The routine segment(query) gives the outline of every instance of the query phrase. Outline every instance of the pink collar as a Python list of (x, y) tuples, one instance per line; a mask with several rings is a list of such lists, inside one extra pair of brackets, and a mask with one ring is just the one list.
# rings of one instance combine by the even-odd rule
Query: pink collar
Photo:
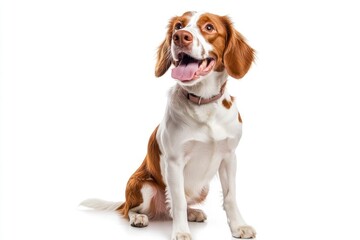
[(187, 99), (193, 103), (198, 104), (196, 105), (201, 105), (210, 103), (215, 101), (222, 97), (222, 94), (223, 96), (225, 90), (225, 86), (224, 86), (220, 88), (220, 93), (209, 98), (203, 98), (192, 93), (190, 93), (186, 90), (183, 88), (181, 88), (181, 90), (183, 94)]

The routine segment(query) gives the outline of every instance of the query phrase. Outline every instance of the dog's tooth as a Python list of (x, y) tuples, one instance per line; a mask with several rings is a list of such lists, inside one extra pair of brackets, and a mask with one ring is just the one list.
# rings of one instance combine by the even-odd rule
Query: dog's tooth
[(202, 70), (206, 67), (207, 63), (207, 61), (205, 58), (201, 63), (199, 67), (200, 70)]

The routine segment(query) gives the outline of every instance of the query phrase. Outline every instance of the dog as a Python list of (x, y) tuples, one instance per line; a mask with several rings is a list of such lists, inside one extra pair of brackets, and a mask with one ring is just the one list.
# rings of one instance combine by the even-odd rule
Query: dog
[(181, 16), (176, 16), (170, 19), (165, 40), (160, 45), (157, 52), (157, 61), (155, 69), (155, 77), (162, 77), (172, 65), (171, 75), (176, 81), (175, 86), (170, 89), (166, 111), (163, 120), (156, 128), (149, 139), (147, 155), (141, 165), (129, 179), (126, 188), (126, 201), (122, 203), (110, 202), (97, 199), (87, 199), (81, 205), (96, 209), (109, 210), (116, 210), (129, 219), (131, 225), (135, 227), (144, 227), (148, 225), (150, 219), (173, 219), (172, 240), (191, 240), (188, 221), (204, 222), (207, 217), (205, 213), (198, 209), (191, 208), (191, 205), (203, 202), (208, 193), (210, 180), (218, 173), (220, 178), (223, 194), (223, 205), (233, 237), (240, 238), (255, 238), (256, 234), (254, 228), (246, 224), (238, 209), (236, 201), (236, 187), (235, 178), (237, 165), (235, 151), (242, 133), (242, 120), (236, 106), (234, 97), (230, 96), (226, 88), (227, 79), (229, 75), (236, 79), (242, 78), (248, 71), (254, 59), (255, 53), (254, 49), (249, 46), (244, 38), (234, 27), (229, 17), (206, 13), (192, 12), (188, 11)]

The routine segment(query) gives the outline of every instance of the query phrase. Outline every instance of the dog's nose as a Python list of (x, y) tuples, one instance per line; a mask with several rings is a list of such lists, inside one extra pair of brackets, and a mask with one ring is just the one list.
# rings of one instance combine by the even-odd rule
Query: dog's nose
[(191, 33), (187, 31), (183, 30), (178, 30), (173, 36), (174, 44), (177, 46), (182, 47), (186, 47), (190, 45), (193, 41), (193, 37)]

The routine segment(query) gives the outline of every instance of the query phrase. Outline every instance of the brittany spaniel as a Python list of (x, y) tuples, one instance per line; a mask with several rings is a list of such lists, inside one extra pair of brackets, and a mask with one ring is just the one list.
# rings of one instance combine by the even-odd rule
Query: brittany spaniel
[(165, 115), (162, 121), (150, 136), (147, 155), (141, 165), (129, 179), (126, 189), (126, 201), (122, 203), (109, 202), (96, 199), (85, 200), (82, 205), (92, 208), (107, 210), (116, 210), (129, 219), (132, 226), (137, 227), (144, 227), (148, 225), (150, 219), (173, 219), (172, 240), (191, 240), (188, 222), (203, 222), (207, 218), (204, 212), (190, 206), (202, 202), (206, 197), (209, 190), (209, 182), (218, 171), (220, 177), (223, 194), (223, 206), (225, 210), (232, 235), (238, 238), (254, 238), (256, 234), (254, 228), (246, 224), (239, 211), (236, 201), (236, 159), (235, 150), (239, 142), (242, 132), (242, 121), (233, 98), (227, 91), (226, 86), (228, 75), (237, 79), (242, 78), (248, 71), (254, 59), (254, 51), (245, 41), (242, 35), (235, 30), (229, 18), (208, 13), (186, 12), (181, 16), (173, 17), (169, 23), (166, 37), (158, 49), (155, 76), (160, 77), (173, 65), (171, 75), (176, 81), (175, 86), (170, 90)]

